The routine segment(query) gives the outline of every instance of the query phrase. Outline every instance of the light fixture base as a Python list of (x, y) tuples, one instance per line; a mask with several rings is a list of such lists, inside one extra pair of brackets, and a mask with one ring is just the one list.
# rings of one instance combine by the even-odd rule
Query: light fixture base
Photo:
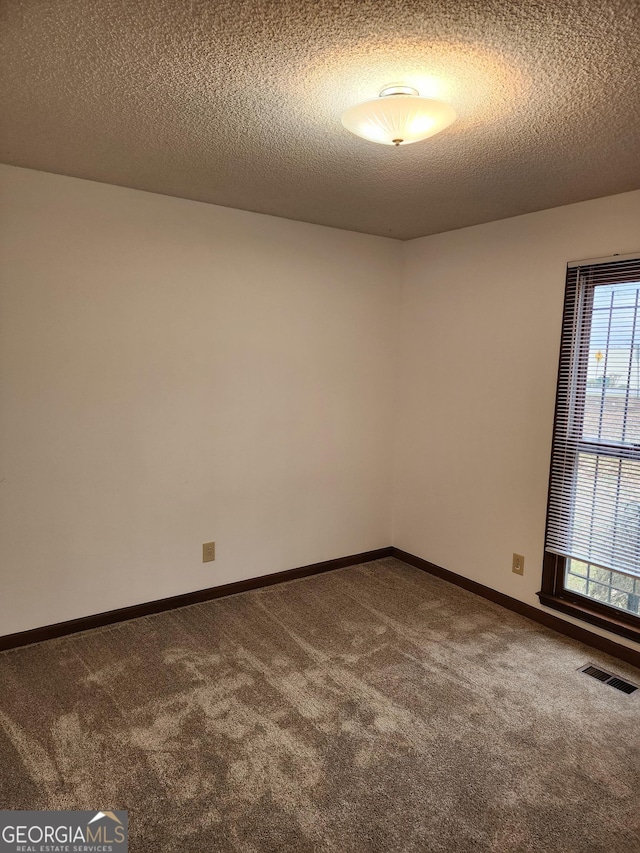
[(413, 96), (418, 96), (419, 94), (418, 90), (410, 86), (397, 84), (393, 84), (382, 89), (379, 95), (382, 98), (396, 95)]

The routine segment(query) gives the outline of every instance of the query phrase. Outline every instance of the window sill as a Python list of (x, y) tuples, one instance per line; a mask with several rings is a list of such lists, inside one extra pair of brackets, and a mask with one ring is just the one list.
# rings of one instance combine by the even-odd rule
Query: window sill
[(598, 609), (590, 607), (588, 602), (578, 602), (571, 598), (547, 593), (542, 591), (537, 593), (541, 604), (547, 607), (574, 617), (636, 642), (640, 644), (640, 619), (630, 618), (638, 623), (634, 625), (623, 617), (619, 618), (614, 614), (604, 613)]

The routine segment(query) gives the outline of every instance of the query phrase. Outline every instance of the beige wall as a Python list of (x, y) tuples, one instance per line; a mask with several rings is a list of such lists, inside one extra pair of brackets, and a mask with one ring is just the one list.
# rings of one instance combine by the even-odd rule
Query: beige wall
[[(407, 242), (401, 311), (394, 512), (394, 544), (398, 547), (537, 607), (536, 592), (540, 586), (552, 426), (566, 265), (568, 261), (640, 250), (640, 191), (568, 206)], [(525, 554), (525, 576), (511, 573), (512, 552)]]
[[(0, 635), (388, 545), (390, 541), (391, 409), (399, 262), (402, 245), (392, 241), (6, 166), (0, 168), (2, 195), (0, 341)], [(216, 540), (217, 562), (201, 563), (201, 543)]]
[[(640, 191), (402, 243), (1, 165), (2, 219), (0, 226), (0, 635), (392, 544), (528, 603), (538, 605), (552, 420), (566, 261), (640, 249)], [(217, 561), (201, 564), (201, 542), (217, 540)], [(510, 573), (513, 550), (527, 557), (524, 578)]]

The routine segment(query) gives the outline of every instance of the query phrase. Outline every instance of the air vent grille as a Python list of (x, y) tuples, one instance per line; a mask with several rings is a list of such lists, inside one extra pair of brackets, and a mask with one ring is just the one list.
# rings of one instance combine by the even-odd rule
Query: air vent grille
[(579, 669), (579, 671), (608, 685), (618, 690), (630, 695), (639, 690), (638, 686), (631, 683), (617, 676), (600, 669), (591, 664), (587, 664)]
[(635, 692), (638, 688), (630, 683), (616, 677), (610, 679), (607, 683), (611, 686), (628, 694)]

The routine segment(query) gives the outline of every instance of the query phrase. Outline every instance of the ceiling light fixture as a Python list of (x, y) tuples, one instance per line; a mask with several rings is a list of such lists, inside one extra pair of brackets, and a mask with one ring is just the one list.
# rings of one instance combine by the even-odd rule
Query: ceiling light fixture
[(382, 89), (379, 97), (351, 107), (342, 115), (342, 125), (354, 134), (368, 140), (382, 144), (398, 146), (423, 140), (440, 132), (452, 123), (456, 117), (456, 112), (452, 106), (444, 101), (421, 97), (415, 88), (404, 85), (393, 85)]

